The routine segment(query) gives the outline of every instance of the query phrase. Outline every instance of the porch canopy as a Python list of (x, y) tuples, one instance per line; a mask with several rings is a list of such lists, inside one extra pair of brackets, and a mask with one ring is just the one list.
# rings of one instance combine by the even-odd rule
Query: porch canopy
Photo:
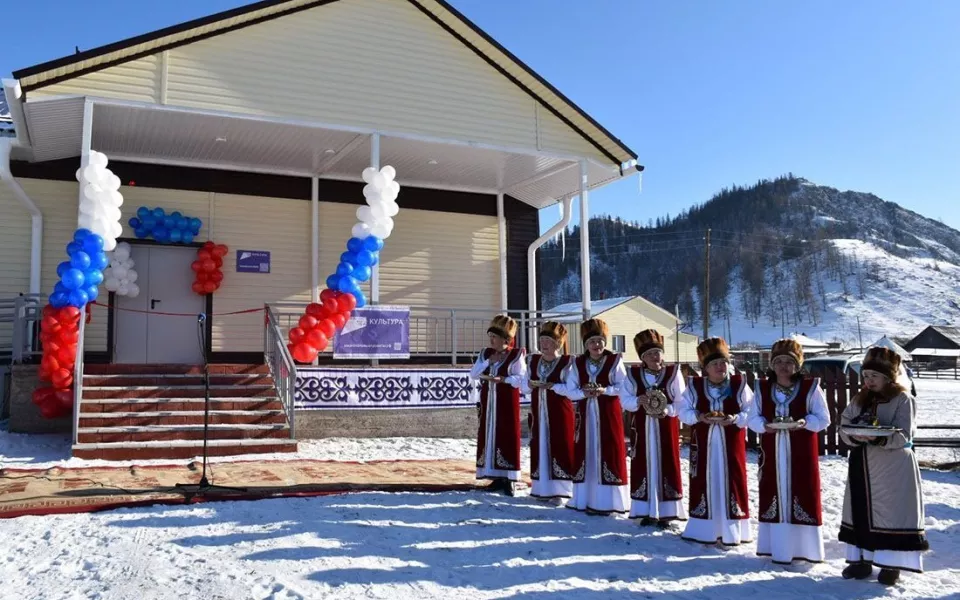
[(637, 172), (633, 165), (609, 165), (593, 159), (520, 148), (511, 148), (473, 142), (315, 122), (83, 96), (40, 98), (22, 104), (31, 146), (27, 160), (40, 162), (84, 155), (91, 148), (106, 154), (111, 160), (354, 181), (361, 181), (360, 174), (368, 165), (393, 165), (401, 186), (491, 194), (506, 194), (539, 209), (581, 193), (581, 167), (585, 172), (588, 191)]

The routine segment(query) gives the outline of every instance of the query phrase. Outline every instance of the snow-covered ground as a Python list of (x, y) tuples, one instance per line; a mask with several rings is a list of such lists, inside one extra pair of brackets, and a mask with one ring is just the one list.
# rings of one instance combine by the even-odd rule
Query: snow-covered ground
[[(754, 555), (754, 543), (727, 551), (685, 542), (673, 531), (650, 530), (624, 518), (588, 516), (524, 497), (510, 498), (486, 492), (427, 494), (364, 493), (325, 497), (123, 509), (104, 513), (22, 518), (0, 521), (0, 597), (45, 600), (116, 599), (159, 600), (183, 598), (234, 600), (350, 598), (530, 598), (591, 600), (616, 597), (737, 599), (749, 596), (779, 598), (956, 598), (960, 591), (960, 473), (923, 470), (926, 526), (932, 549), (925, 556), (926, 574), (905, 574), (899, 586), (887, 590), (874, 581), (857, 582), (841, 580), (843, 546), (836, 540), (846, 473), (846, 459), (825, 456), (821, 462), (827, 564), (778, 567)], [(380, 440), (336, 439), (301, 442), (297, 458), (356, 459), (473, 458), (473, 441), (405, 438)], [(0, 439), (0, 463), (5, 467), (92, 464), (71, 459), (65, 436), (28, 437), (5, 434)], [(960, 422), (956, 405), (960, 383), (918, 381), (920, 419)], [(751, 494), (757, 489), (755, 456), (749, 468)]]

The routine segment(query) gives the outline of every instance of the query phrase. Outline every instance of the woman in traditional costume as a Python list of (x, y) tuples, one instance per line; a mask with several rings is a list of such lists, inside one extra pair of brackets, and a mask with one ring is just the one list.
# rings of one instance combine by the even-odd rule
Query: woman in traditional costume
[(507, 315), (499, 315), (493, 319), (488, 329), (489, 346), (481, 352), (470, 373), (471, 379), (480, 380), (479, 424), (477, 439), (477, 479), (494, 479), (491, 487), (501, 489), (508, 495), (514, 495), (516, 482), (520, 480), (520, 451), (521, 447), (520, 408), (520, 390), (526, 371), (523, 349), (512, 347), (517, 330), (517, 323)]
[(730, 353), (727, 343), (721, 338), (708, 338), (696, 348), (705, 377), (692, 377), (682, 397), (678, 415), (682, 423), (692, 426), (690, 457), (689, 519), (682, 535), (684, 539), (710, 544), (719, 543), (730, 546), (752, 541), (749, 518), (746, 465), (746, 427), (753, 394), (743, 377), (729, 372)]
[(686, 511), (683, 504), (682, 472), (680, 464), (679, 421), (677, 417), (677, 407), (686, 386), (677, 365), (665, 365), (663, 360), (664, 338), (657, 330), (649, 329), (639, 332), (634, 338), (634, 345), (643, 364), (629, 367), (620, 396), (623, 409), (635, 413), (631, 430), (631, 507), (630, 518), (641, 518), (641, 525), (664, 525), (674, 520), (686, 520)]
[(782, 339), (773, 344), (771, 354), (771, 369), (765, 380), (757, 380), (755, 399), (750, 411), (749, 428), (760, 434), (759, 491), (759, 519), (757, 555), (772, 557), (774, 563), (789, 564), (796, 560), (824, 562), (824, 548), (822, 529), (821, 490), (818, 433), (830, 425), (829, 409), (818, 379), (804, 376), (800, 371), (803, 363), (803, 347), (793, 339)]
[(840, 438), (851, 447), (839, 540), (845, 543), (848, 566), (842, 571), (845, 579), (865, 579), (871, 576), (873, 566), (880, 567), (878, 582), (888, 586), (897, 583), (901, 570), (922, 572), (922, 552), (929, 548), (924, 529), (924, 512), (920, 473), (912, 445), (915, 429), (915, 400), (896, 380), (902, 362), (898, 353), (883, 347), (869, 348), (862, 365), (864, 386), (841, 414)]
[(531, 395), (531, 411), (529, 418), (531, 437), (531, 473), (532, 485), (531, 496), (559, 503), (573, 495), (574, 425), (575, 421), (573, 404), (565, 395), (564, 380), (567, 368), (573, 360), (566, 353), (567, 331), (564, 325), (556, 322), (546, 322), (539, 328), (539, 354), (533, 354), (529, 357), (527, 375), (524, 380), (523, 391)]
[(629, 491), (622, 409), (617, 393), (626, 375), (621, 355), (605, 350), (608, 334), (607, 324), (599, 319), (591, 319), (581, 324), (580, 331), (585, 350), (568, 370), (565, 394), (576, 403), (576, 418), (574, 438), (574, 484), (573, 497), (566, 507), (594, 514), (626, 513), (629, 509)]

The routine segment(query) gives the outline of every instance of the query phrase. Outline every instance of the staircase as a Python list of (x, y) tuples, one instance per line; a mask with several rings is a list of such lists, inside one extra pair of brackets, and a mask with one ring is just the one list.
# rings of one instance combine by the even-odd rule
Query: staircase
[[(73, 446), (73, 456), (86, 459), (122, 460), (141, 459), (180, 459), (201, 456), (203, 449), (204, 409), (204, 385), (201, 366), (185, 365), (85, 365), (76, 442)], [(223, 456), (297, 451), (297, 442), (293, 440), (282, 402), (277, 396), (274, 381), (266, 365), (211, 364), (210, 368), (210, 400), (208, 456)]]

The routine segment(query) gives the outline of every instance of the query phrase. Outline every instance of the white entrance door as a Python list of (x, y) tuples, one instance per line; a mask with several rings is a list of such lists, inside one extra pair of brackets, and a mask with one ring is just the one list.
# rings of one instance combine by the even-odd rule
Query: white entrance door
[[(198, 330), (198, 315), (204, 311), (205, 298), (194, 293), (191, 287), (195, 278), (191, 265), (196, 258), (196, 248), (187, 247), (132, 245), (131, 253), (138, 275), (139, 295), (135, 298), (117, 296), (115, 319), (115, 345), (114, 360), (118, 363), (147, 364), (202, 364), (203, 356)], [(176, 316), (163, 313), (176, 313)]]

